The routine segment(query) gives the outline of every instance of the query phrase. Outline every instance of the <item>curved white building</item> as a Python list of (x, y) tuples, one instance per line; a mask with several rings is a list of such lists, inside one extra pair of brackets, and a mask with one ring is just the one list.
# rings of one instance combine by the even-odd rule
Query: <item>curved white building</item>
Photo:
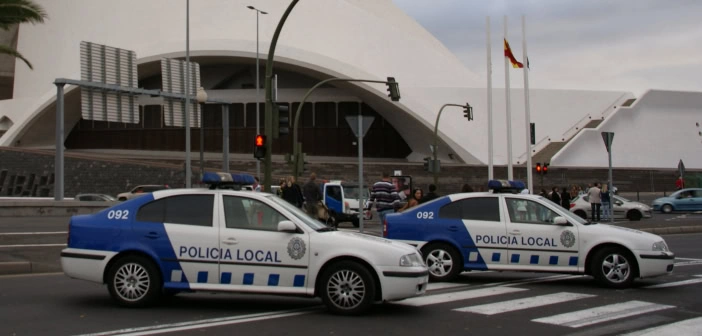
[[(402, 101), (395, 103), (388, 99), (385, 85), (354, 83), (328, 85), (314, 94), (303, 112), (301, 141), (308, 155), (355, 156), (354, 138), (343, 117), (360, 113), (377, 116), (365, 142), (367, 156), (419, 160), (429, 155), (437, 113), (444, 103), (472, 104), (475, 120), (468, 122), (459, 108), (447, 108), (441, 116), (439, 154), (442, 161), (481, 165), (488, 164), (487, 95), (484, 78), (469, 71), (445, 46), (388, 0), (307, 0), (299, 2), (285, 24), (275, 54), (275, 72), (279, 78), (279, 101), (292, 103), (293, 111), (307, 89), (319, 81), (331, 77), (383, 80), (390, 75), (400, 83)], [(185, 3), (168, 0), (38, 0), (50, 16), (46, 24), (20, 26), (16, 48), (32, 61), (35, 69), (30, 71), (20, 60), (15, 63), (12, 99), (0, 100), (0, 146), (54, 148), (56, 78), (80, 79), (80, 42), (85, 41), (136, 51), (140, 88), (161, 89), (160, 59), (185, 57)], [(630, 93), (531, 89), (531, 121), (537, 123), (536, 155), (558, 167), (605, 167), (608, 159), (598, 132), (615, 131), (613, 154), (615, 167), (650, 168), (674, 168), (682, 158), (688, 168), (702, 168), (700, 128), (702, 93), (650, 91), (638, 100)], [(211, 97), (235, 101), (232, 110), (232, 152), (250, 152), (254, 133), (255, 103), (256, 13), (246, 8), (252, 1), (228, 0), (192, 0), (190, 7), (190, 55), (201, 67), (202, 85)], [(79, 88), (68, 87), (66, 97), (65, 146), (70, 149), (125, 149), (178, 151), (183, 149), (183, 129), (164, 126), (160, 107), (143, 107), (141, 125), (131, 125), (81, 120)], [(272, 0), (255, 4), (271, 14), (259, 17), (262, 86), (269, 43), (278, 21), (290, 1)], [(524, 102), (522, 89), (512, 89), (512, 111), (513, 163), (522, 165), (526, 161)], [(493, 91), (494, 164), (507, 165), (504, 90)], [(205, 112), (206, 150), (221, 150), (220, 116)], [(274, 147), (274, 153), (288, 152), (292, 141), (285, 138)]]

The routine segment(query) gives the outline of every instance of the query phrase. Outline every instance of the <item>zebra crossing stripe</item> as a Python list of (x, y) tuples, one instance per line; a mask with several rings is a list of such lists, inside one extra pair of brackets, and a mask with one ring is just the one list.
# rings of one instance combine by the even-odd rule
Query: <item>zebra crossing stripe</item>
[(698, 317), (660, 326), (625, 334), (620, 336), (655, 336), (674, 335), (678, 336), (689, 335), (699, 335), (699, 333), (702, 328), (702, 317)]
[(397, 302), (395, 304), (411, 306), (424, 306), (463, 300), (497, 295), (524, 291), (528, 290), (526, 289), (511, 287), (494, 287), (490, 288), (486, 288), (441, 294), (427, 295), (420, 297), (412, 298)]
[(691, 279), (682, 281), (672, 282), (654, 285), (643, 287), (644, 288), (649, 289), (662, 288), (680, 286), (699, 283), (702, 283), (702, 278), (698, 278), (696, 279)]
[(676, 307), (674, 306), (657, 304), (648, 302), (638, 301), (630, 301), (622, 303), (614, 304), (568, 313), (531, 320), (535, 322), (557, 325), (574, 328), (585, 326), (636, 315), (672, 308)]
[(593, 297), (596, 295), (583, 294), (575, 293), (561, 292), (552, 294), (524, 298), (506, 301), (455, 309), (453, 311), (476, 313), (486, 315), (493, 315), (508, 312), (527, 309), (537, 307), (565, 302)]
[(453, 283), (442, 282), (438, 283), (429, 283), (427, 287), (427, 291), (430, 291), (444, 289), (450, 288), (461, 287), (470, 286), (467, 284), (457, 283)]

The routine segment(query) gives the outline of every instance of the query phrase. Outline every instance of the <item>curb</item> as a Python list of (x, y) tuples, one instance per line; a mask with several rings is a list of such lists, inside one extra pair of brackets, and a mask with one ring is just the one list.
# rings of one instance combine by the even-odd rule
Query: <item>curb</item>
[(652, 228), (642, 228), (637, 230), (648, 232), (661, 235), (672, 234), (700, 233), (702, 233), (702, 226), (680, 226), (678, 227), (674, 227)]
[(14, 261), (10, 262), (0, 262), (0, 275), (8, 275), (23, 274), (32, 273), (32, 263), (25, 261)]

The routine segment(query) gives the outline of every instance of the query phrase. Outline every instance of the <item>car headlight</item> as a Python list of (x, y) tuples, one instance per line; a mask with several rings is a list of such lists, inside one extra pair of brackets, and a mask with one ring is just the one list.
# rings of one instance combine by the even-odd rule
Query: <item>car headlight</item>
[(653, 243), (652, 248), (653, 251), (669, 251), (665, 241), (661, 241)]
[(423, 266), (424, 264), (422, 258), (416, 253), (411, 253), (413, 254), (408, 254), (401, 257), (399, 263), (400, 266), (405, 267), (414, 267)]

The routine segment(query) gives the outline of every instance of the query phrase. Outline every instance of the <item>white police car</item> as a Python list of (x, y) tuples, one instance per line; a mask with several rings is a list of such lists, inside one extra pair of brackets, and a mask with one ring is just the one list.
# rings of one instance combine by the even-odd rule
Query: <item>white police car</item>
[[(125, 306), (143, 306), (153, 303), (163, 294), (168, 295), (183, 291), (245, 292), (310, 296), (320, 296), (331, 312), (350, 315), (365, 312), (374, 302), (399, 300), (424, 294), (428, 280), (428, 271), (418, 251), (410, 245), (368, 235), (336, 231), (311, 218), (274, 194), (214, 189), (175, 189), (159, 191), (125, 202), (92, 215), (73, 216), (70, 221), (68, 247), (61, 252), (62, 271), (69, 277), (107, 284), (112, 299)], [(220, 181), (221, 176), (208, 173), (205, 178), (208, 183)]]
[(456, 278), (463, 270), (536, 271), (590, 274), (602, 284), (610, 287), (621, 288), (629, 286), (635, 278), (645, 278), (671, 273), (673, 268), (674, 256), (660, 236), (631, 229), (608, 225), (590, 223), (547, 199), (536, 195), (511, 193), (523, 189), (523, 182), (490, 181), (489, 186), (493, 193), (467, 193), (444, 196), (400, 213), (388, 215), (384, 224), (384, 237), (408, 243), (420, 247), (430, 271), (430, 280), (449, 281)]

